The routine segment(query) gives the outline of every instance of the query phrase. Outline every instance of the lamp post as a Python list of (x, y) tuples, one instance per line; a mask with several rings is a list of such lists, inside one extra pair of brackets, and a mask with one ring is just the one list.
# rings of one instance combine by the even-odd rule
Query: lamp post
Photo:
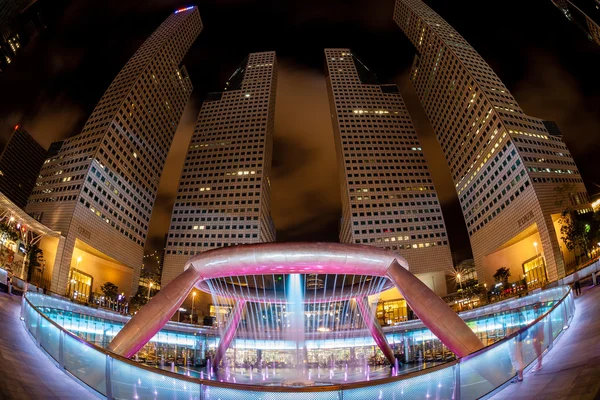
[(487, 283), (484, 283), (484, 289), (486, 298), (485, 299), (487, 304), (488, 299), (487, 288)]
[(147, 297), (147, 301), (149, 301), (150, 298), (151, 288), (153, 285), (153, 283), (151, 282), (149, 282), (148, 289)]
[(192, 325), (193, 323), (194, 305), (195, 298), (197, 293), (194, 291), (192, 294), (192, 305), (190, 317)]
[(537, 250), (538, 243), (534, 241), (533, 244), (533, 245), (535, 249), (535, 254), (537, 257), (538, 253), (538, 248)]

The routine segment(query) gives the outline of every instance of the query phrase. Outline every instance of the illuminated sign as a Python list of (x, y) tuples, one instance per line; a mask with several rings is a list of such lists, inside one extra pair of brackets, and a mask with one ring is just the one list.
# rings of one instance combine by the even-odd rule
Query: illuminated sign
[(194, 8), (194, 6), (189, 6), (191, 7), (182, 8), (175, 11), (175, 14), (185, 11), (189, 10)]

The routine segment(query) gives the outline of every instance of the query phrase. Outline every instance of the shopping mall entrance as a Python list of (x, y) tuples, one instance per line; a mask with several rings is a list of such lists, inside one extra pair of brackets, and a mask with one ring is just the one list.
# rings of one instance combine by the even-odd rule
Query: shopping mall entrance
[(103, 295), (100, 288), (107, 282), (111, 282), (117, 286), (119, 294), (124, 294), (126, 298), (130, 298), (131, 284), (133, 277), (133, 269), (128, 267), (94, 248), (77, 238), (71, 261), (69, 275), (69, 280), (67, 286), (67, 295), (72, 298), (82, 302), (88, 302), (92, 297), (99, 298)]
[(526, 228), (510, 240), (505, 243), (494, 252), (485, 256), (483, 260), (485, 272), (488, 277), (492, 277), (500, 268), (507, 268), (510, 273), (508, 280), (509, 284), (522, 281), (527, 282), (527, 289), (534, 289), (543, 286), (548, 282), (545, 262), (544, 251), (538, 229), (535, 223)]

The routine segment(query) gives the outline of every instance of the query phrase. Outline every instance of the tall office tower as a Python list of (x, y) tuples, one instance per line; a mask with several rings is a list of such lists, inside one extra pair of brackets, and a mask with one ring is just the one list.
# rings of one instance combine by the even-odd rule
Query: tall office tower
[(567, 19), (573, 22), (585, 33), (589, 40), (593, 41), (600, 46), (600, 13), (597, 8), (600, 8), (600, 2), (596, 0), (597, 4), (593, 5), (591, 0), (552, 0), (553, 4), (562, 11)]
[(512, 281), (525, 276), (530, 286), (536, 286), (546, 280), (553, 281), (565, 275), (565, 260), (569, 263), (570, 256), (561, 246), (558, 219), (565, 206), (557, 203), (557, 188), (569, 188), (571, 207), (583, 210), (589, 209), (587, 193), (574, 161), (561, 137), (547, 129), (551, 124), (525, 114), (510, 93), (490, 67), (457, 31), (420, 0), (396, 0), (394, 19), (417, 49), (411, 74), (414, 86), (442, 147), (454, 181), (469, 233), (479, 278), (490, 284), (497, 269), (504, 267), (510, 268)]
[(13, 61), (13, 57), (21, 47), (20, 38), (18, 34), (12, 31), (17, 21), (18, 14), (25, 9), (31, 0), (2, 0), (0, 4), (0, 72), (3, 72)]
[(56, 155), (46, 160), (26, 210), (66, 238), (56, 245), (60, 261), (52, 267), (52, 291), (85, 298), (92, 293), (99, 293), (99, 286), (108, 281), (115, 283), (126, 296), (135, 294), (137, 287), (149, 222), (165, 160), (184, 109), (192, 91), (192, 85), (185, 69), (180, 63), (202, 29), (200, 14), (196, 6), (174, 11), (142, 45), (119, 73), (100, 100), (80, 134), (66, 140)]
[(342, 218), (340, 241), (344, 243), (356, 243), (397, 250), (410, 264), (411, 270), (439, 294), (446, 294), (445, 271), (452, 271), (453, 265), (445, 225), (432, 179), (411, 119), (396, 85), (380, 85), (376, 77), (350, 49), (326, 49), (327, 83), (333, 122), (336, 148), (342, 195)]
[[(182, 272), (185, 262), (193, 255), (216, 248), (241, 244), (275, 241), (275, 231), (270, 212), (271, 165), (277, 79), (276, 58), (275, 52), (250, 53), (229, 79), (223, 92), (209, 93), (201, 108), (182, 171), (176, 201), (173, 209), (163, 268), (162, 283), (163, 287)], [(204, 299), (201, 304), (209, 304), (211, 299)]]
[(2, 0), (0, 7), (0, 34), (4, 32), (14, 21), (18, 14), (27, 7), (31, 0)]
[(0, 191), (14, 203), (19, 207), (24, 208), (36, 182), (38, 175), (46, 157), (46, 150), (27, 132), (17, 125), (14, 130), (8, 142), (0, 155)]

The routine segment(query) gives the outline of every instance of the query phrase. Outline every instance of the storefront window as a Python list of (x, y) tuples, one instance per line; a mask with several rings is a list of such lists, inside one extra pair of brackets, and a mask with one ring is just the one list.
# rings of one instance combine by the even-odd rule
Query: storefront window
[(92, 276), (81, 271), (76, 269), (70, 269), (69, 286), (69, 296), (83, 302), (87, 302), (90, 297), (92, 286), (93, 278)]
[(537, 255), (523, 263), (523, 269), (528, 289), (540, 287), (547, 282), (545, 265), (543, 257), (541, 255)]

